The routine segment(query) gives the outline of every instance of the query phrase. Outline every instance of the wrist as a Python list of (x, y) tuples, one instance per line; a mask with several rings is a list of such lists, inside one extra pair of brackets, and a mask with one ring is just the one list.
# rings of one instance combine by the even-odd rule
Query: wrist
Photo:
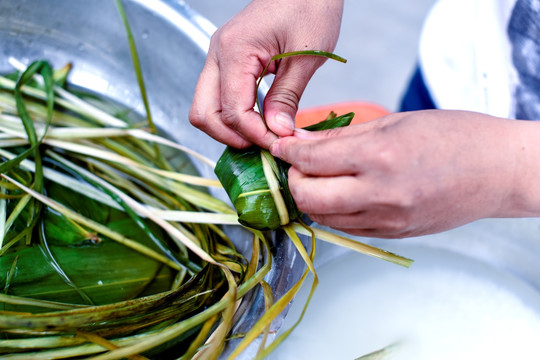
[(540, 216), (540, 122), (536, 121), (512, 120), (509, 126), (509, 136), (512, 136), (508, 150), (511, 156), (510, 159), (514, 163), (507, 167), (511, 170), (512, 186), (498, 216), (501, 217), (536, 217)]

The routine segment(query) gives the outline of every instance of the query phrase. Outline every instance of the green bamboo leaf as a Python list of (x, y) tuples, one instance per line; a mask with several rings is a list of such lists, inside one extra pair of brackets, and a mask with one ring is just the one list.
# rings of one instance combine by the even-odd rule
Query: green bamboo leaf
[(282, 59), (290, 57), (301, 56), (318, 56), (326, 58), (335, 60), (343, 63), (347, 63), (347, 60), (333, 53), (319, 50), (303, 50), (299, 51), (296, 51), (278, 54), (273, 56), (267, 64), (261, 73), (258, 79), (255, 91), (256, 106), (264, 122), (265, 121), (261, 106), (260, 105), (258, 94), (258, 91), (260, 84), (267, 73), (268, 69), (272, 62)]
[(342, 127), (349, 126), (355, 114), (351, 112), (340, 116), (334, 116), (326, 119), (322, 121), (309, 126), (302, 128), (309, 131), (320, 131)]
[[(261, 281), (261, 287), (264, 295), (265, 307), (265, 312), (269, 312), (274, 301), (273, 296), (273, 291), (270, 285), (265, 281)], [(257, 356), (262, 356), (266, 343), (268, 336), (269, 336), (271, 327), (269, 326), (272, 324), (268, 324), (262, 333), (262, 336), (257, 353)]]
[[(5, 198), (1, 198), (0, 201), (0, 248), (2, 248), (4, 242), (6, 231), (9, 227), (7, 223), (7, 214), (6, 210), (7, 206), (7, 202)], [(0, 194), (4, 195), (6, 192), (6, 188), (2, 186), (0, 186)]]
[[(30, 189), (10, 178), (5, 175), (0, 175), (14, 183), (33, 197), (37, 199), (41, 202), (77, 222), (122, 244), (147, 256), (160, 261), (174, 268), (177, 267), (176, 263), (172, 262), (160, 254), (154, 251), (141, 243), (126, 237), (102, 224), (97, 223), (91, 219), (85, 217), (73, 210), (66, 207), (61, 204)], [(167, 230), (173, 234), (177, 229)], [(208, 260), (213, 261), (208, 255), (206, 255)], [(180, 237), (182, 235), (176, 235)]]
[[(132, 60), (134, 67), (137, 80), (141, 94), (141, 98), (143, 102), (146, 112), (148, 123), (154, 134), (156, 134), (157, 130), (153, 121), (151, 113), (147, 94), (138, 54), (135, 42), (128, 19), (125, 12), (122, 2), (122, 0), (116, 0), (116, 4), (123, 22), (128, 40)], [(159, 156), (159, 153), (155, 154)]]
[[(137, 290), (145, 281), (153, 275), (159, 266), (158, 262), (109, 240), (104, 240), (101, 244), (93, 246), (75, 247), (50, 245), (50, 248), (62, 269), (69, 274), (71, 280), (76, 283), (78, 288), (88, 294), (95, 304), (106, 304), (124, 300)], [(10, 289), (11, 294), (22, 297), (52, 301), (60, 300), (68, 304), (80, 304), (80, 297), (75, 289), (56, 276), (56, 271), (50, 267), (39, 246), (34, 245), (23, 249), (19, 249), (16, 253), (6, 254), (0, 258), (0, 268), (5, 268), (18, 255), (18, 270), (11, 282)], [(170, 271), (164, 271), (153, 279), (155, 283), (154, 290), (168, 291), (173, 275)], [(0, 284), (6, 283), (5, 275), (0, 275)], [(18, 311), (24, 310), (22, 306), (17, 306)]]
[[(258, 229), (275, 229), (280, 226), (279, 216), (267, 183), (262, 166), (260, 151), (259, 149), (242, 150), (235, 149), (228, 146), (216, 164), (215, 173), (222, 184), (238, 213), (238, 221), (244, 225)], [(288, 209), (291, 219), (294, 213), (294, 209)]]
[(398, 342), (389, 345), (383, 348), (357, 358), (354, 360), (390, 360), (393, 358), (397, 358), (397, 351), (402, 348), (403, 344), (404, 343)]
[(301, 234), (308, 235), (314, 233), (317, 238), (324, 241), (337, 245), (348, 248), (357, 252), (397, 264), (408, 268), (412, 265), (413, 260), (401, 256), (385, 250), (347, 238), (331, 232), (316, 228), (311, 228), (307, 229), (300, 224), (291, 224), (294, 230)]
[[(14, 88), (14, 94), (18, 113), (21, 118), (29, 139), (31, 147), (17, 157), (0, 164), (0, 173), (4, 173), (16, 166), (24, 159), (33, 153), (35, 156), (37, 148), (44, 137), (47, 129), (51, 121), (54, 104), (54, 95), (52, 83), (52, 71), (48, 63), (44, 61), (36, 61), (29, 66), (21, 75)], [(45, 92), (47, 107), (46, 127), (39, 141), (38, 141), (32, 121), (23, 100), (21, 89), (24, 84), (31, 80), (34, 75), (39, 72), (43, 77), (45, 88)], [(41, 181), (38, 173), (36, 177), (38, 184)]]
[[(163, 237), (158, 237), (148, 224), (119, 196), (115, 193), (85, 172), (81, 171), (71, 163), (65, 161), (62, 163), (66, 166), (70, 166), (69, 169), (86, 181), (92, 185), (105, 193), (115, 201), (124, 211), (136, 226), (142, 233), (142, 237), (150, 239), (159, 249), (163, 253), (171, 260), (181, 266), (186, 266), (192, 271), (200, 271), (200, 267), (191, 266), (191, 263), (182, 264), (172, 252), (165, 246)], [(130, 222), (126, 225), (129, 226)]]
[(63, 67), (54, 70), (52, 75), (52, 79), (55, 85), (62, 87), (66, 84), (67, 80), (67, 78), (72, 68), (72, 64), (71, 63), (66, 63)]
[(4, 293), (7, 294), (11, 285), (11, 283), (16, 271), (16, 266), (18, 258), (18, 256), (15, 256), (11, 267), (6, 276), (6, 278), (4, 286)]
[(290, 226), (285, 226), (284, 228), (300, 254), (308, 266), (299, 280), (279, 299), (272, 305), (270, 309), (263, 314), (258, 322), (251, 328), (242, 341), (229, 356), (229, 360), (235, 359), (243, 350), (269, 326), (276, 316), (282, 313), (296, 295), (305, 281), (309, 272), (312, 271), (314, 275), (314, 279), (311, 290), (301, 315), (295, 324), (271, 344), (268, 348), (261, 352), (257, 358), (263, 358), (282, 342), (300, 321), (318, 283), (317, 275), (314, 271), (313, 260), (315, 253), (315, 237), (313, 236), (311, 240), (311, 249), (309, 255), (298, 237)]
[(58, 262), (53, 254), (50, 249), (43, 231), (44, 225), (43, 220), (40, 219), (39, 223), (41, 231), (38, 232), (39, 236), (39, 247), (47, 262), (54, 270), (59, 276), (70, 288), (74, 289), (77, 294), (88, 304), (93, 305), (94, 303), (85, 291), (80, 289), (77, 285), (64, 270), (62, 266)]

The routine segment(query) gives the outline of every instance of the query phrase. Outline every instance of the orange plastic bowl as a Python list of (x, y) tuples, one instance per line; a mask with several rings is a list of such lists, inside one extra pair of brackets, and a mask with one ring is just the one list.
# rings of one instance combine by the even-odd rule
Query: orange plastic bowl
[(296, 115), (295, 126), (301, 128), (321, 121), (327, 118), (327, 117), (331, 111), (335, 112), (338, 116), (354, 111), (355, 115), (351, 123), (352, 124), (357, 124), (367, 122), (383, 116), (389, 114), (390, 112), (382, 106), (370, 102), (354, 101), (352, 102), (345, 102), (332, 104), (309, 108), (299, 110)]

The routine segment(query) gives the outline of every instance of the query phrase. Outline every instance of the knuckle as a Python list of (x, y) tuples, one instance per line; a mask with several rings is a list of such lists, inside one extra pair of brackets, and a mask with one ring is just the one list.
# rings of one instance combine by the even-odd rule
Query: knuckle
[(337, 127), (339, 128), (335, 128), (322, 131), (321, 134), (329, 138), (339, 137), (345, 135), (346, 135), (346, 131), (350, 130), (346, 127)]
[(395, 164), (398, 159), (398, 154), (396, 150), (393, 146), (387, 146), (379, 151), (377, 154), (377, 161), (383, 169), (393, 169)]
[(215, 120), (220, 118), (222, 112), (218, 111), (206, 111), (206, 112), (195, 110), (197, 109), (192, 108), (188, 114), (188, 118), (191, 124), (199, 129), (204, 131), (211, 130), (211, 124), (216, 122)]
[(205, 123), (205, 119), (204, 118), (200, 113), (193, 110), (192, 109), (189, 113), (188, 117), (191, 124), (196, 127), (199, 128), (203, 127)]
[(405, 232), (406, 232), (410, 225), (410, 221), (405, 217), (399, 216), (391, 219), (387, 219), (387, 220), (384, 227), (387, 233), (397, 234), (401, 234)]
[(328, 139), (333, 140), (336, 149), (341, 147), (349, 152), (354, 153), (356, 150), (354, 143), (347, 143), (346, 149), (343, 145), (346, 142), (352, 137), (348, 136), (351, 135), (347, 132), (351, 130), (346, 127), (340, 127), (336, 128), (321, 130), (317, 131), (318, 136), (319, 140), (324, 139)]
[(238, 129), (239, 125), (239, 118), (235, 112), (229, 107), (224, 104), (223, 103), (223, 108), (221, 114), (221, 120), (224, 124), (233, 129)]
[(411, 209), (412, 209), (415, 203), (415, 199), (416, 197), (414, 195), (407, 191), (401, 191), (395, 195), (394, 196), (394, 201), (393, 199), (394, 207), (395, 207), (401, 212), (406, 213)]
[(389, 208), (381, 209), (382, 212), (378, 215), (379, 223), (379, 228), (383, 229), (384, 233), (394, 236), (404, 237), (412, 231), (417, 223), (415, 220), (415, 216), (410, 207), (399, 207), (394, 204), (389, 210)]
[(225, 49), (229, 47), (231, 43), (234, 43), (238, 41), (238, 37), (236, 33), (233, 31), (227, 31), (229, 27), (225, 26), (224, 26), (213, 34), (211, 38), (211, 42), (216, 45), (221, 49)]
[(311, 211), (312, 207), (312, 202), (309, 197), (305, 193), (303, 187), (299, 186), (294, 186), (294, 182), (293, 184), (290, 184), (290, 190), (297, 207), (300, 211), (304, 213), (308, 213)]
[(210, 41), (210, 49), (222, 49), (231, 39), (232, 35), (229, 35), (229, 32), (226, 31), (226, 27), (222, 27), (215, 31), (213, 35), (211, 36)]
[(308, 198), (302, 197), (298, 197), (298, 195), (295, 199), (298, 209), (303, 213), (310, 213), (312, 208), (311, 203)]
[(416, 204), (416, 196), (412, 194), (408, 191), (399, 190), (391, 191), (393, 190), (388, 190), (381, 193), (377, 193), (376, 197), (374, 200), (378, 205), (380, 211), (387, 211), (387, 215), (390, 214), (396, 214), (393, 218), (398, 216), (403, 217), (407, 214), (412, 213)]
[(313, 150), (314, 144), (311, 142), (309, 142), (290, 149), (289, 158), (294, 160), (294, 166), (300, 171), (304, 173), (309, 174), (315, 165), (318, 161), (313, 155)]
[(415, 211), (416, 203), (414, 194), (408, 192), (398, 191), (387, 191), (383, 193), (379, 193), (376, 199), (374, 199), (374, 208), (373, 219), (376, 226), (382, 233), (394, 236), (402, 236), (409, 233), (416, 223), (415, 218)]
[(300, 100), (300, 94), (297, 93), (288, 89), (283, 88), (279, 87), (274, 87), (270, 89), (270, 90), (265, 100), (265, 104), (268, 100), (268, 102), (278, 103), (290, 108), (296, 111)]

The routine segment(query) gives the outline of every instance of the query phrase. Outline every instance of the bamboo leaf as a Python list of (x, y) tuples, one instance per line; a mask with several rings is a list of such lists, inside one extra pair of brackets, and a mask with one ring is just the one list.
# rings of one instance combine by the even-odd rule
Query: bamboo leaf
[[(14, 86), (14, 94), (16, 102), (17, 110), (25, 128), (31, 147), (15, 158), (0, 164), (0, 173), (4, 173), (16, 166), (23, 160), (31, 154), (35, 155), (37, 161), (39, 161), (39, 152), (36, 150), (46, 134), (46, 130), (50, 123), (52, 118), (52, 114), (54, 103), (54, 95), (52, 87), (52, 71), (47, 62), (42, 61), (38, 61), (33, 63), (22, 73), (20, 78)], [(38, 141), (32, 121), (25, 106), (21, 90), (25, 83), (29, 81), (36, 72), (41, 72), (45, 85), (45, 94), (47, 106), (47, 110), (46, 127), (41, 137)], [(37, 170), (36, 178), (38, 189), (42, 180), (41, 170)], [(36, 169), (40, 168), (37, 165)]]
[[(234, 359), (256, 338), (263, 332), (265, 328), (269, 326), (273, 319), (285, 309), (299, 291), (305, 280), (310, 269), (307, 269), (303, 274), (296, 284), (293, 285), (281, 298), (277, 300), (267, 312), (262, 315), (260, 319), (250, 330), (245, 336), (241, 343), (238, 345), (228, 358), (230, 360)], [(309, 256), (297, 236), (293, 235), (291, 239), (304, 260), (308, 259), (308, 267), (313, 269), (312, 262), (312, 258), (314, 257), (315, 245), (314, 238), (312, 238), (312, 248)], [(285, 335), (278, 340), (275, 340), (270, 347), (272, 348), (276, 346), (291, 332), (289, 330)], [(310, 297), (316, 286), (318, 280), (315, 273), (315, 279), (310, 293)], [(268, 355), (266, 350), (261, 353), (261, 357)], [(306, 305), (307, 306), (309, 299)]]
[(400, 265), (406, 267), (410, 267), (414, 260), (409, 259), (375, 247), (344, 237), (334, 233), (315, 228), (310, 228), (310, 230), (306, 230), (301, 224), (291, 224), (294, 230), (301, 234), (310, 235), (312, 231), (318, 239), (348, 248), (355, 251)]
[[(142, 100), (146, 111), (147, 120), (150, 127), (153, 133), (156, 134), (157, 130), (154, 124), (152, 117), (144, 80), (142, 72), (138, 54), (133, 36), (130, 25), (128, 20), (121, 0), (115, 0), (116, 4), (123, 22), (128, 40), (131, 56), (141, 95)], [(158, 151), (157, 155), (160, 153)]]
[[(180, 266), (184, 266), (164, 244), (162, 239), (155, 235), (153, 231), (125, 201), (118, 194), (118, 190), (114, 191), (108, 186), (96, 177), (71, 163), (63, 159), (63, 163), (73, 171), (74, 171), (85, 180), (94, 186), (103, 191), (109, 196), (118, 204), (119, 204), (126, 213), (136, 225), (143, 233), (147, 237), (172, 261), (176, 263)], [(186, 264), (186, 266), (192, 271), (199, 271), (201, 268), (194, 268)]]
[(173, 268), (177, 268), (176, 263), (172, 262), (160, 254), (147, 247), (112, 230), (111, 229), (83, 216), (53, 200), (46, 197), (28, 188), (5, 175), (0, 175), (3, 177), (14, 183), (33, 197), (45, 204), (75, 221), (96, 231), (120, 243), (168, 265)]
[(261, 161), (264, 175), (266, 180), (268, 184), (269, 190), (277, 212), (279, 218), (280, 224), (283, 226), (288, 224), (290, 220), (288, 210), (283, 197), (280, 190), (280, 185), (277, 176), (278, 172), (277, 167), (275, 161), (268, 160), (269, 157), (272, 158), (267, 150), (261, 150)]
[(347, 63), (347, 60), (333, 53), (319, 50), (300, 50), (302, 51), (297, 51), (282, 53), (273, 56), (267, 64), (260, 75), (258, 79), (255, 91), (255, 96), (257, 108), (264, 122), (265, 122), (264, 116), (259, 101), (257, 94), (260, 84), (267, 73), (268, 69), (272, 62), (282, 59), (290, 57), (301, 56), (318, 56), (335, 60), (343, 63)]
[[(1, 199), (0, 200), (0, 248), (2, 248), (5, 236), (6, 230), (9, 227), (7, 223), (7, 211), (6, 213), (7, 201), (3, 198)], [(0, 187), (0, 194), (4, 194), (7, 192), (6, 191), (4, 187)]]

